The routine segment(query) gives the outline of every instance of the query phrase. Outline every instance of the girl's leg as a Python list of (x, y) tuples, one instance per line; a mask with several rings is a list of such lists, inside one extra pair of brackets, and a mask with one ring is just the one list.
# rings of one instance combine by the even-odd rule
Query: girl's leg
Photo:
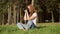
[(35, 25), (34, 24), (32, 21), (28, 21), (27, 26), (26, 24), (18, 23), (17, 24), (18, 28), (21, 29), (27, 29), (34, 28)]
[(33, 23), (30, 28), (36, 28), (36, 25)]
[(21, 23), (17, 23), (18, 28), (20, 29), (24, 29)]
[(29, 29), (34, 27), (34, 23), (32, 21), (28, 21), (27, 26), (28, 26), (28, 30)]
[(21, 29), (26, 29), (28, 27), (26, 25), (21, 23), (17, 23), (18, 28)]

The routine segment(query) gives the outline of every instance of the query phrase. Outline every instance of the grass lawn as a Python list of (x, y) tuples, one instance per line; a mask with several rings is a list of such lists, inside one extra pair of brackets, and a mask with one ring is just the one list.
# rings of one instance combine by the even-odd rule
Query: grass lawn
[(37, 28), (31, 29), (26, 31), (20, 30), (19, 29), (16, 25), (12, 25), (6, 26), (8, 25), (1, 26), (0, 24), (0, 34), (60, 34), (60, 23), (39, 23)]

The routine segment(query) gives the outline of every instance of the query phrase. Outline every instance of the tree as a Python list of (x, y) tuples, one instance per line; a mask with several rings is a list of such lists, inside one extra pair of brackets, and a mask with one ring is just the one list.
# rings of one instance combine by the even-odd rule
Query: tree
[(11, 21), (11, 5), (9, 1), (8, 8), (8, 21), (7, 25), (9, 25)]
[(13, 6), (13, 12), (14, 24), (16, 24), (16, 1)]

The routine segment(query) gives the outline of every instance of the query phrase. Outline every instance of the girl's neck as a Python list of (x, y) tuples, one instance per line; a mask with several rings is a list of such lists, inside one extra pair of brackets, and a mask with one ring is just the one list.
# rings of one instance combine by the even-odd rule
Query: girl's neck
[(29, 14), (30, 18), (33, 14), (34, 13), (36, 13), (34, 12)]

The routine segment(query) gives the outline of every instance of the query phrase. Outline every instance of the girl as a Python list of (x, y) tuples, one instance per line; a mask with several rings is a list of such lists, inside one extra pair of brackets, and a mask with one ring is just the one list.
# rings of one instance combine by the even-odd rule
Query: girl
[(26, 21), (27, 19), (28, 21), (26, 25), (21, 23), (22, 22), (18, 23), (17, 22), (17, 26), (21, 29), (26, 30), (31, 28), (35, 28), (36, 26), (37, 14), (34, 7), (35, 6), (29, 5), (27, 7), (29, 11), (29, 14), (27, 10), (25, 10), (24, 20)]

